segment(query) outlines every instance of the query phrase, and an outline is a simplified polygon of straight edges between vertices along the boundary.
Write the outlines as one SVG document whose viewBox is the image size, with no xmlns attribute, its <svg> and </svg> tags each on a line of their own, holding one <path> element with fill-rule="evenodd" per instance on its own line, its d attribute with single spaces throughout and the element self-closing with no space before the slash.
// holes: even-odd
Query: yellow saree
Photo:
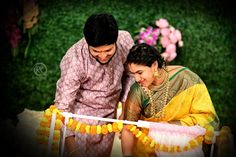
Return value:
<svg viewBox="0 0 236 157">
<path fill-rule="evenodd" d="M 213 126 L 217 131 L 219 123 L 219 120 L 207 89 L 205 85 L 198 75 L 189 70 L 188 68 L 182 67 L 173 75 L 169 78 L 169 88 L 167 104 L 162 105 L 165 93 L 165 87 L 152 87 L 151 91 L 154 91 L 153 98 L 154 99 L 153 103 L 150 103 L 149 98 L 138 84 L 134 83 L 129 93 L 126 104 L 125 119 L 128 120 L 136 121 L 140 119 L 143 120 L 155 122 L 159 122 L 176 123 L 185 126 L 191 126 L 198 125 L 204 128 L 209 125 Z M 133 156 L 142 157 L 147 157 L 156 156 L 154 150 L 150 149 L 149 147 L 145 147 L 142 143 L 135 139 L 133 151 Z M 156 105 L 155 108 L 157 108 L 155 115 L 151 111 L 152 105 Z M 148 134 L 148 129 L 139 128 L 144 132 Z"/>
</svg>

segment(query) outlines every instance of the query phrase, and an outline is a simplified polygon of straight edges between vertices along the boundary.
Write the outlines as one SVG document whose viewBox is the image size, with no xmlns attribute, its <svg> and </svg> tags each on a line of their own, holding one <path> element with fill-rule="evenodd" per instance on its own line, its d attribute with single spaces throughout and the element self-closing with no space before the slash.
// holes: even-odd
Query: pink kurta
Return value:
<svg viewBox="0 0 236 157">
<path fill-rule="evenodd" d="M 96 59 L 91 56 L 88 49 L 88 45 L 85 39 L 83 38 L 72 46 L 61 60 L 60 69 L 61 67 L 61 76 L 57 83 L 56 93 L 54 102 L 56 103 L 58 109 L 67 112 L 71 112 L 75 114 L 114 118 L 116 117 L 116 111 L 118 102 L 120 101 L 125 102 L 130 86 L 135 81 L 126 74 L 124 64 L 130 48 L 133 46 L 133 40 L 130 34 L 125 31 L 119 31 L 119 35 L 116 44 L 117 48 L 114 56 L 108 64 L 103 65 L 96 61 Z M 115 134 L 109 134 L 105 136 L 101 135 L 92 136 L 84 134 L 74 133 L 67 129 L 67 136 L 74 135 L 76 134 L 76 139 L 82 156 L 97 156 L 95 157 L 104 156 L 110 156 L 114 135 Z M 84 119 L 76 119 L 78 120 L 92 125 L 105 124 L 101 121 L 95 121 Z"/>
</svg>

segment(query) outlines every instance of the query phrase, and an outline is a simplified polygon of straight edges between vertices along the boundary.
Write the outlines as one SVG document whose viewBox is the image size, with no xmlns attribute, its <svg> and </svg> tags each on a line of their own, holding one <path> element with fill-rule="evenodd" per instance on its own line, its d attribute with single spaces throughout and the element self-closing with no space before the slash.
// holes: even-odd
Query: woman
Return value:
<svg viewBox="0 0 236 157">
<path fill-rule="evenodd" d="M 136 82 L 132 85 L 126 102 L 125 115 L 125 120 L 135 121 L 142 120 L 174 124 L 185 126 L 193 126 L 198 125 L 204 128 L 205 127 L 210 125 L 214 127 L 214 129 L 218 129 L 219 121 L 207 89 L 203 81 L 199 77 L 199 76 L 187 68 L 182 66 L 177 66 L 171 65 L 167 66 L 160 54 L 155 48 L 143 43 L 144 44 L 133 45 L 127 58 L 127 64 L 131 73 L 134 77 Z M 156 156 L 156 153 L 151 149 L 138 140 L 133 135 L 128 129 L 124 128 L 122 132 L 122 151 L 124 156 L 139 156 L 145 157 Z M 140 128 L 144 132 L 148 133 L 148 129 Z"/>
</svg>

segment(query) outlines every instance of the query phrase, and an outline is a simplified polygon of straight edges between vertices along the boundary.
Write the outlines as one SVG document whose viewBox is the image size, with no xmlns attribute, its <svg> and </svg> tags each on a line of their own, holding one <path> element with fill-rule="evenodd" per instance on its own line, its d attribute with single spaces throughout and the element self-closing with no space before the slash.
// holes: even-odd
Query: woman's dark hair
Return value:
<svg viewBox="0 0 236 157">
<path fill-rule="evenodd" d="M 127 58 L 126 64 L 130 64 L 132 63 L 136 64 L 143 65 L 151 67 L 151 66 L 156 60 L 158 63 L 158 67 L 161 68 L 166 66 L 166 63 L 163 58 L 160 54 L 157 49 L 152 46 L 149 45 L 145 43 L 140 43 L 142 44 L 137 44 L 133 46 L 130 50 L 128 55 Z"/>
<path fill-rule="evenodd" d="M 118 26 L 116 21 L 114 17 L 111 15 L 107 13 L 100 13 L 98 14 L 94 14 L 89 17 L 86 22 L 84 26 L 83 33 L 84 31 L 84 36 L 88 44 L 89 45 L 95 47 L 105 45 L 109 45 L 114 43 L 117 41 L 118 33 Z"/>
</svg>

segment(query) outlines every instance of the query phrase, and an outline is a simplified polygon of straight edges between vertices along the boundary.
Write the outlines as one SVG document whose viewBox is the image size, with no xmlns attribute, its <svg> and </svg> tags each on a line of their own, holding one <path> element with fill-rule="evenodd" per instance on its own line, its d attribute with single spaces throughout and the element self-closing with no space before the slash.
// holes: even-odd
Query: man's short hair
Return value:
<svg viewBox="0 0 236 157">
<path fill-rule="evenodd" d="M 118 33 L 118 27 L 117 23 L 115 19 L 111 14 L 105 13 L 101 13 L 97 14 L 94 14 L 89 17 L 85 23 L 83 33 L 84 31 L 84 36 L 88 44 L 89 45 L 95 47 L 106 45 L 109 45 L 114 43 L 117 41 Z"/>
</svg>

